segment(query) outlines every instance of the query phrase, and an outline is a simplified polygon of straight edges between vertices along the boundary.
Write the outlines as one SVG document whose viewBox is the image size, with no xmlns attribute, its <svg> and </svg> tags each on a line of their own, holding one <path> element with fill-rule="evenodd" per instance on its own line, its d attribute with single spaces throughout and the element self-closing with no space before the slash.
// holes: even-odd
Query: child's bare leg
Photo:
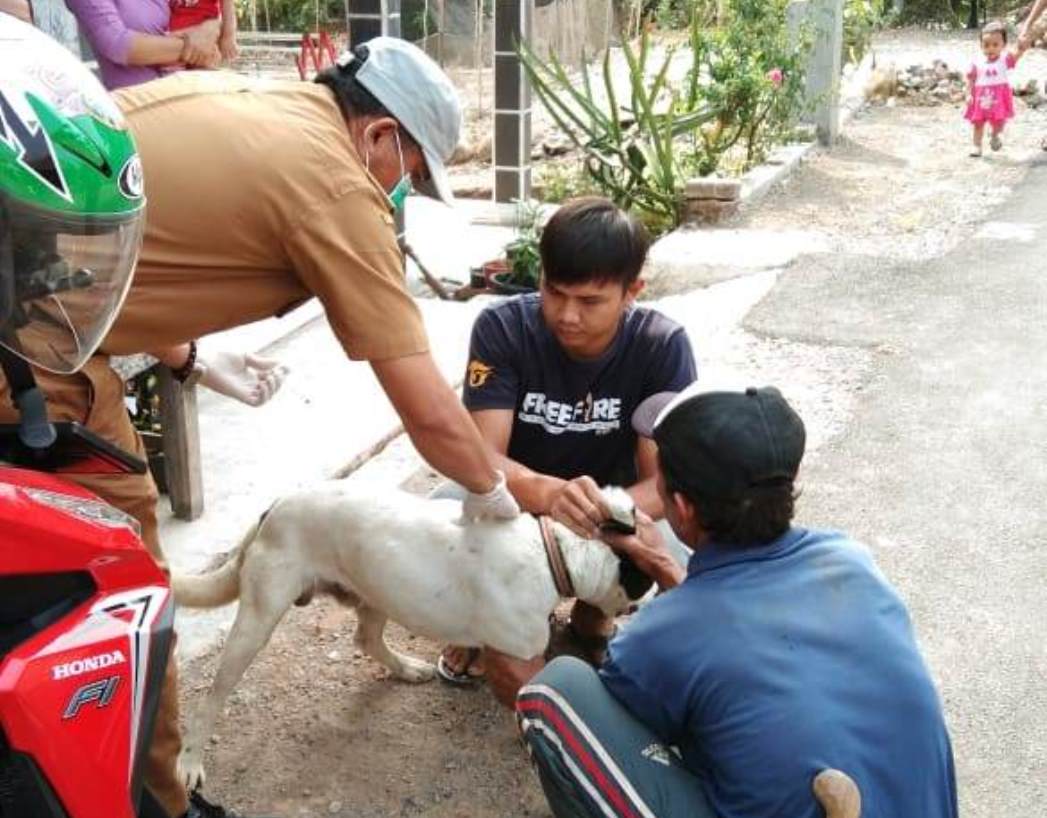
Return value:
<svg viewBox="0 0 1047 818">
<path fill-rule="evenodd" d="M 1002 140 L 1001 136 L 1004 128 L 1004 123 L 1000 122 L 1001 123 L 992 123 L 992 132 L 990 140 L 990 146 L 993 151 L 999 151 L 1002 147 Z"/>
<path fill-rule="evenodd" d="M 975 123 L 973 126 L 973 148 L 970 154 L 973 157 L 978 157 L 982 155 L 982 147 L 984 136 L 984 123 Z"/>
</svg>

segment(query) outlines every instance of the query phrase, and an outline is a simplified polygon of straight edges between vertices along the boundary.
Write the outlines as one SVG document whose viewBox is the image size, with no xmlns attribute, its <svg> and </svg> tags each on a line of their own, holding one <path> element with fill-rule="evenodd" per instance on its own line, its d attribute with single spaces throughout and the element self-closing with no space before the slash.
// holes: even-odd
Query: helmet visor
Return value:
<svg viewBox="0 0 1047 818">
<path fill-rule="evenodd" d="M 77 371 L 98 348 L 116 317 L 129 289 L 140 243 L 143 226 L 143 210 L 107 218 L 42 215 L 10 200 L 0 203 L 0 223 L 4 223 L 0 265 L 0 344 L 38 367 L 60 374 Z"/>
</svg>

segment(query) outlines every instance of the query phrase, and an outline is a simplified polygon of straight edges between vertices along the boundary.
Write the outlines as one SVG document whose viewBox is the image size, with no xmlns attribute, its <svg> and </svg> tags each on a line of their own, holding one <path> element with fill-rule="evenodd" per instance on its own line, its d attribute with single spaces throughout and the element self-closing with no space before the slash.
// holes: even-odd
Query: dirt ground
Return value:
<svg viewBox="0 0 1047 818">
<path fill-rule="evenodd" d="M 328 598 L 319 598 L 306 608 L 292 608 L 228 702 L 206 753 L 206 797 L 243 812 L 283 818 L 351 818 L 512 816 L 542 818 L 550 814 L 510 713 L 498 704 L 485 686 L 453 687 L 438 680 L 419 685 L 403 683 L 354 648 L 355 613 Z M 183 711 L 204 694 L 212 679 L 219 653 L 216 648 L 183 668 L 182 689 Z M 393 649 L 435 662 L 440 646 L 390 623 L 385 634 Z M 549 649 L 550 655 L 581 654 L 564 629 L 570 605 L 558 608 Z M 402 487 L 414 491 L 433 485 L 435 473 L 423 468 Z"/>
<path fill-rule="evenodd" d="M 485 689 L 458 689 L 436 681 L 415 687 L 392 679 L 377 664 L 355 652 L 352 641 L 355 615 L 327 598 L 289 613 L 231 698 L 207 755 L 207 796 L 238 810 L 287 818 L 425 816 L 436 818 L 465 818 L 473 816 L 542 816 L 549 815 L 510 716 Z M 216 652 L 191 664 L 184 672 L 183 701 L 191 701 L 204 692 L 213 674 Z M 390 624 L 390 642 L 401 651 L 434 660 L 439 647 Z"/>
<path fill-rule="evenodd" d="M 463 690 L 435 682 L 415 687 L 390 679 L 382 668 L 353 651 L 354 615 L 325 598 L 288 614 L 227 705 L 207 754 L 207 796 L 236 809 L 291 818 L 410 816 L 497 818 L 550 815 L 508 712 L 500 710 L 487 689 Z M 770 229 L 805 229 L 823 234 L 835 249 L 901 259 L 920 259 L 941 254 L 965 237 L 1021 176 L 1047 130 L 1047 116 L 1018 104 L 1018 116 L 1007 131 L 1005 151 L 976 161 L 967 157 L 968 131 L 958 108 L 870 107 L 853 119 L 836 149 L 816 154 L 790 181 L 739 218 L 740 226 Z M 973 42 L 966 36 L 906 32 L 881 39 L 880 61 L 943 57 L 957 66 L 973 54 Z M 187 705 L 203 694 L 213 675 L 215 651 L 183 667 L 183 699 Z M 397 649 L 434 660 L 439 647 L 390 625 L 390 637 Z M 1038 51 L 1023 61 L 1017 77 L 1047 78 L 1047 54 Z"/>
</svg>

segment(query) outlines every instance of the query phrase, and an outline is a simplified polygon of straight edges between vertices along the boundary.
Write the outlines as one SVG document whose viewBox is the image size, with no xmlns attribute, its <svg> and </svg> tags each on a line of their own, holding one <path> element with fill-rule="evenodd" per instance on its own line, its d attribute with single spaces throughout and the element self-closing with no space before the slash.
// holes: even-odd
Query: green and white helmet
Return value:
<svg viewBox="0 0 1047 818">
<path fill-rule="evenodd" d="M 35 28 L 8 15 L 0 14 L 0 344 L 37 366 L 60 373 L 74 372 L 92 355 L 105 336 L 127 295 L 139 249 L 144 222 L 144 200 L 140 160 L 120 111 L 90 71 L 65 48 Z"/>
</svg>

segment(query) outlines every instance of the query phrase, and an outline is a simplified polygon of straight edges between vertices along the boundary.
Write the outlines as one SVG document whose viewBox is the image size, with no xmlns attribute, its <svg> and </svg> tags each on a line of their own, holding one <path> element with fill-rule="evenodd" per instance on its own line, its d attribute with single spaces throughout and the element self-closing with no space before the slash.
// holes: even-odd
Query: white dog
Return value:
<svg viewBox="0 0 1047 818">
<path fill-rule="evenodd" d="M 292 603 L 309 599 L 314 591 L 330 593 L 357 611 L 356 645 L 399 678 L 414 683 L 434 678 L 434 665 L 391 650 L 382 636 L 386 621 L 391 619 L 413 632 L 444 643 L 475 647 L 489 646 L 516 657 L 531 658 L 544 652 L 549 634 L 548 618 L 560 599 L 538 521 L 527 514 L 510 521 L 462 522 L 460 501 L 427 499 L 399 491 L 374 492 L 338 480 L 279 500 L 245 536 L 230 560 L 213 572 L 198 576 L 177 576 L 172 580 L 176 602 L 187 607 L 216 607 L 241 599 L 211 690 L 190 719 L 179 764 L 182 777 L 189 789 L 204 783 L 202 752 L 223 703 Z M 613 616 L 625 611 L 651 588 L 651 582 L 602 542 L 580 538 L 555 522 L 548 529 L 556 540 L 574 595 Z M 603 490 L 616 519 L 632 521 L 632 500 L 623 490 Z"/>
</svg>

